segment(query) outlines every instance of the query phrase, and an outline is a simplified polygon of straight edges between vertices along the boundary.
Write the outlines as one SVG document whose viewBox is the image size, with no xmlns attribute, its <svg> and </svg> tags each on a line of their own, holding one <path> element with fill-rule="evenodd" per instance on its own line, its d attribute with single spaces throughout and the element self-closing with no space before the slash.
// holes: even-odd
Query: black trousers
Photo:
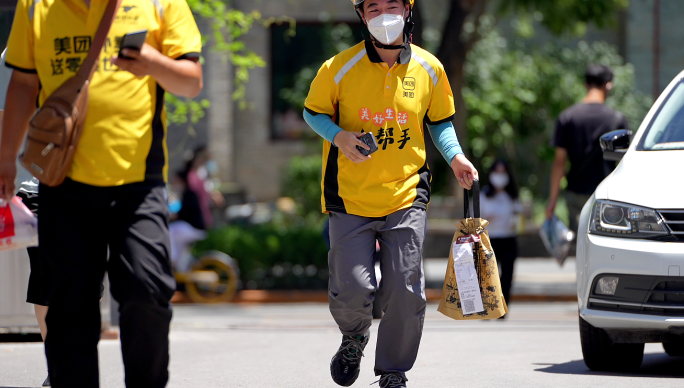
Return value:
<svg viewBox="0 0 684 388">
<path fill-rule="evenodd" d="M 27 252 L 29 257 L 31 273 L 30 274 L 26 302 L 29 303 L 44 306 L 48 306 L 48 298 L 50 289 L 51 279 L 49 268 L 44 268 L 43 264 L 43 260 L 41 260 L 39 247 L 28 247 Z M 22 199 L 22 201 L 35 216 L 38 217 L 39 199 L 38 193 L 29 193 L 24 191 L 20 191 L 16 194 Z"/>
<path fill-rule="evenodd" d="M 56 388 L 99 388 L 98 352 L 101 324 L 99 305 L 100 289 L 105 272 L 109 274 L 112 294 L 119 304 L 122 352 L 125 371 L 125 381 L 128 388 L 150 388 L 165 387 L 168 380 L 169 347 L 168 336 L 172 314 L 169 302 L 176 287 L 169 258 L 168 211 L 164 182 L 145 182 L 113 187 L 96 187 L 68 180 L 54 188 L 43 185 L 39 186 L 41 211 L 39 226 L 41 257 L 52 272 L 52 285 L 49 295 L 49 311 L 46 319 L 48 330 L 45 346 L 52 386 Z"/>
<path fill-rule="evenodd" d="M 490 241 L 496 257 L 496 259 L 501 268 L 501 283 L 503 295 L 507 303 L 510 303 L 510 292 L 514 269 L 514 263 L 518 253 L 517 240 L 516 236 L 509 238 L 492 238 Z"/>
</svg>

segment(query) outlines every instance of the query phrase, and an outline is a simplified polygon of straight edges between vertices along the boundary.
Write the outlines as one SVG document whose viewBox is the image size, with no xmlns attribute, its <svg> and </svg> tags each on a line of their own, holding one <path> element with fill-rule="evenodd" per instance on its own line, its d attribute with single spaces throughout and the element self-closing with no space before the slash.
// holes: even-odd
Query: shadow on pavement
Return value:
<svg viewBox="0 0 684 388">
<path fill-rule="evenodd" d="M 21 343 L 38 342 L 42 342 L 42 338 L 40 334 L 41 333 L 13 334 L 0 334 L 0 343 Z M 0 387 L 1 388 L 7 388 L 5 387 Z"/>
<path fill-rule="evenodd" d="M 680 377 L 684 377 L 684 358 L 680 357 L 671 357 L 664 353 L 653 353 L 644 355 L 641 368 L 631 373 L 608 372 L 592 371 L 588 369 L 583 360 L 577 360 L 559 364 L 534 364 L 532 365 L 545 366 L 534 371 L 557 374 L 587 375 L 608 376 L 643 377 L 660 377 L 665 378 Z"/>
</svg>

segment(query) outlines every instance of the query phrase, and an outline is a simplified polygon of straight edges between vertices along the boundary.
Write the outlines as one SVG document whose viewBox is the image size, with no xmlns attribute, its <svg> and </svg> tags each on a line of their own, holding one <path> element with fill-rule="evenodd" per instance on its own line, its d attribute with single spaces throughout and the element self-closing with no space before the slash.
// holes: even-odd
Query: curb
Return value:
<svg viewBox="0 0 684 388">
<path fill-rule="evenodd" d="M 264 304 L 287 303 L 328 303 L 328 292 L 324 290 L 280 290 L 276 291 L 266 290 L 242 290 L 236 294 L 235 298 L 230 302 L 224 303 L 241 304 Z M 528 302 L 577 302 L 577 295 L 549 295 L 529 294 L 513 295 L 515 301 Z M 439 302 L 442 294 L 442 289 L 425 289 L 427 302 Z M 183 292 L 177 291 L 172 298 L 171 302 L 175 304 L 189 304 L 193 303 Z"/>
</svg>

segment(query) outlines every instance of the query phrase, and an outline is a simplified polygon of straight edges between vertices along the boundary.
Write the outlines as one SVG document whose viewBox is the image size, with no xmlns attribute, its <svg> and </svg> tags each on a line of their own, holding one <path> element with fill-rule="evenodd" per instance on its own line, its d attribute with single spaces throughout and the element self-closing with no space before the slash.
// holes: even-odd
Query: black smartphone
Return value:
<svg viewBox="0 0 684 388">
<path fill-rule="evenodd" d="M 138 31 L 130 32 L 124 35 L 121 40 L 120 49 L 118 56 L 121 58 L 126 58 L 121 52 L 122 49 L 132 49 L 140 51 L 142 47 L 146 40 L 147 30 L 140 30 Z"/>
<path fill-rule="evenodd" d="M 367 156 L 373 153 L 378 150 L 378 144 L 376 139 L 373 133 L 368 132 L 357 138 L 370 147 L 370 150 L 366 150 L 364 147 L 356 146 L 359 151 L 364 155 Z"/>
</svg>

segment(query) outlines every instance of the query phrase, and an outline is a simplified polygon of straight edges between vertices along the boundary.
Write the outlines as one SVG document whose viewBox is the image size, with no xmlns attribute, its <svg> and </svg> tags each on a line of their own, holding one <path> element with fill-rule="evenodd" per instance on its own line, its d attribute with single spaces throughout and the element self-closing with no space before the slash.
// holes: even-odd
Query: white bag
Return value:
<svg viewBox="0 0 684 388">
<path fill-rule="evenodd" d="M 14 250 L 38 245 L 38 238 L 37 219 L 29 209 L 23 203 L 20 197 L 14 196 L 8 205 L 5 201 L 0 207 L 0 251 Z"/>
<path fill-rule="evenodd" d="M 557 261 L 560 266 L 563 266 L 563 264 L 568 255 L 571 244 L 574 239 L 574 232 L 571 231 L 556 217 L 554 215 L 552 219 L 546 219 L 540 230 L 540 236 L 547 250 Z"/>
</svg>

